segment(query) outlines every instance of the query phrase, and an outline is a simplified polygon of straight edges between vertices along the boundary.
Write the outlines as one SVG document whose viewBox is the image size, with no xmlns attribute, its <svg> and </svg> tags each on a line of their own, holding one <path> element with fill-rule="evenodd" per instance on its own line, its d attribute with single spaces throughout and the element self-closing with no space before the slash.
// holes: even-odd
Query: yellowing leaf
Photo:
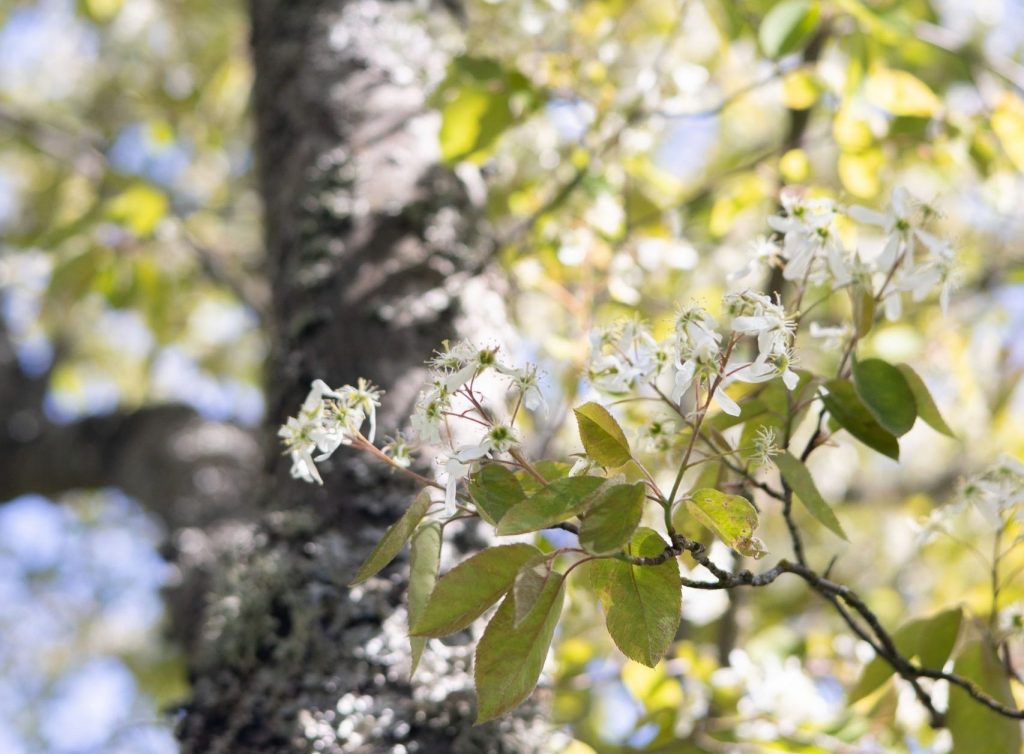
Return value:
<svg viewBox="0 0 1024 754">
<path fill-rule="evenodd" d="M 941 104 L 939 99 L 925 83 L 912 74 L 905 71 L 879 67 L 872 70 L 865 85 L 865 97 L 872 104 L 894 115 L 903 116 L 930 117 L 937 111 Z"/>
<path fill-rule="evenodd" d="M 689 513 L 730 547 L 740 553 L 757 559 L 763 557 L 766 553 L 763 543 L 754 536 L 759 523 L 757 511 L 749 501 L 741 496 L 726 494 L 714 489 L 697 489 L 692 495 L 686 506 Z"/>
<path fill-rule="evenodd" d="M 598 404 L 590 402 L 583 405 L 574 410 L 578 425 L 580 437 L 587 454 L 601 465 L 610 468 L 621 466 L 632 459 L 627 439 L 616 421 L 606 409 Z"/>
<path fill-rule="evenodd" d="M 1018 170 L 1024 172 L 1024 101 L 1013 93 L 1006 92 L 1001 99 L 994 110 L 991 119 L 992 127 L 999 139 L 1006 153 Z"/>
</svg>

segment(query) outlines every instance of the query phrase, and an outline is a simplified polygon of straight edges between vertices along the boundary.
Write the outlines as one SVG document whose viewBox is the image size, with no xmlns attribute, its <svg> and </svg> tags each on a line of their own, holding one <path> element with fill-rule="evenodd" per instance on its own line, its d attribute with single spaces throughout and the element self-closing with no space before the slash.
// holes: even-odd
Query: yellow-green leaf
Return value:
<svg viewBox="0 0 1024 754">
<path fill-rule="evenodd" d="M 622 466 L 631 459 L 631 455 L 628 442 L 620 426 L 607 410 L 598 404 L 591 402 L 583 405 L 574 410 L 578 425 L 580 437 L 587 454 L 596 462 L 607 468 Z"/>
<path fill-rule="evenodd" d="M 820 494 L 809 471 L 803 463 L 788 451 L 784 452 L 772 458 L 781 472 L 782 478 L 812 516 L 838 536 L 845 540 L 848 539 L 838 519 L 828 504 Z"/>
<path fill-rule="evenodd" d="M 499 523 L 496 530 L 498 535 L 521 534 L 544 529 L 565 521 L 575 515 L 590 504 L 594 494 L 607 480 L 599 477 L 581 476 L 555 480 L 535 494 L 508 510 Z"/>
<path fill-rule="evenodd" d="M 905 116 L 930 117 L 937 111 L 941 103 L 939 99 L 925 83 L 907 71 L 878 67 L 871 71 L 865 85 L 865 97 L 872 104 L 894 115 Z"/>
<path fill-rule="evenodd" d="M 410 629 L 422 614 L 436 583 L 442 543 L 442 529 L 439 522 L 434 521 L 425 524 L 417 529 L 412 538 L 410 546 L 410 577 L 408 591 L 408 624 Z M 414 674 L 427 640 L 426 637 L 411 636 L 412 659 L 410 672 Z"/>
<path fill-rule="evenodd" d="M 415 498 L 410 506 L 403 514 L 387 531 L 363 564 L 348 586 L 355 586 L 365 581 L 380 571 L 394 559 L 411 536 L 416 527 L 427 511 L 431 502 L 428 493 L 424 490 Z"/>
</svg>

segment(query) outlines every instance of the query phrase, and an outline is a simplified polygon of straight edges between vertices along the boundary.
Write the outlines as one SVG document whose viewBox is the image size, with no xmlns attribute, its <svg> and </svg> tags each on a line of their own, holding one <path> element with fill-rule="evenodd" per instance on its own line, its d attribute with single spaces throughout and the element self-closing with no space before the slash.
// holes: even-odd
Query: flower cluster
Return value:
<svg viewBox="0 0 1024 754">
<path fill-rule="evenodd" d="M 597 331 L 591 337 L 592 349 L 589 377 L 596 390 L 612 395 L 622 395 L 645 385 L 656 387 L 661 374 L 671 374 L 671 386 L 668 391 L 673 401 L 679 405 L 690 388 L 710 390 L 711 396 L 726 413 L 737 416 L 741 409 L 725 390 L 734 381 L 754 383 L 781 377 L 790 390 L 797 386 L 799 378 L 791 368 L 794 361 L 792 350 L 795 324 L 780 304 L 761 294 L 745 291 L 726 295 L 722 306 L 731 316 L 730 333 L 727 338 L 720 329 L 718 322 L 702 307 L 691 305 L 680 310 L 675 319 L 673 334 L 661 342 L 656 340 L 646 325 L 636 320 Z M 731 358 L 732 346 L 745 336 L 756 338 L 759 353 L 753 361 L 737 361 Z"/>
<path fill-rule="evenodd" d="M 913 200 L 905 189 L 895 188 L 888 210 L 881 212 L 857 205 L 846 207 L 824 198 L 807 199 L 794 191 L 786 191 L 781 196 L 782 213 L 768 219 L 770 227 L 782 235 L 782 244 L 772 249 L 770 241 L 762 241 L 755 246 L 753 265 L 783 263 L 783 277 L 791 281 L 833 285 L 834 289 L 858 284 L 883 301 L 887 318 L 894 320 L 901 316 L 903 295 L 909 293 L 914 301 L 921 301 L 935 288 L 940 288 L 940 302 L 945 310 L 953 286 L 955 257 L 951 244 L 927 232 L 923 227 L 937 212 L 929 205 Z M 840 217 L 880 229 L 885 239 L 881 253 L 870 259 L 863 258 L 859 251 L 845 245 L 840 231 Z"/>
<path fill-rule="evenodd" d="M 464 341 L 452 345 L 447 343 L 428 363 L 430 370 L 426 386 L 421 392 L 411 419 L 412 432 L 420 443 L 445 446 L 445 453 L 437 459 L 437 486 L 445 490 L 446 515 L 456 512 L 460 484 L 472 471 L 478 461 L 515 450 L 520 441 L 514 424 L 521 407 L 531 411 L 545 411 L 546 407 L 536 367 L 514 368 L 500 360 L 497 348 L 481 348 Z M 341 445 L 359 444 L 385 458 L 396 469 L 407 469 L 412 464 L 413 442 L 401 433 L 389 438 L 378 452 L 373 444 L 376 427 L 376 409 L 380 404 L 381 391 L 361 378 L 356 385 L 332 389 L 319 378 L 314 383 L 297 416 L 290 417 L 278 432 L 292 460 L 291 475 L 308 482 L 323 483 L 316 464 L 326 459 Z M 515 401 L 508 421 L 495 420 L 493 411 L 485 407 L 475 385 L 477 378 L 490 371 L 507 381 L 508 390 Z M 452 430 L 455 422 L 472 430 L 470 439 Z M 366 436 L 362 435 L 363 424 L 369 422 Z"/>
<path fill-rule="evenodd" d="M 437 459 L 439 483 L 444 486 L 446 514 L 451 516 L 456 511 L 459 483 L 471 473 L 475 462 L 514 450 L 520 441 L 514 425 L 520 406 L 532 411 L 546 411 L 546 403 L 540 387 L 536 366 L 517 368 L 502 362 L 496 347 L 478 347 L 466 340 L 452 345 L 448 344 L 429 361 L 430 372 L 428 386 L 420 394 L 411 421 L 414 432 L 422 443 L 447 445 L 447 454 Z M 509 390 L 515 397 L 515 407 L 506 423 L 495 420 L 493 413 L 485 408 L 474 386 L 477 379 L 489 371 L 505 379 Z M 467 441 L 460 440 L 450 424 L 453 419 L 476 429 L 475 436 Z"/>
<path fill-rule="evenodd" d="M 372 443 L 376 427 L 376 409 L 380 404 L 381 391 L 365 380 L 359 379 L 357 386 L 348 385 L 333 391 L 322 379 L 313 380 L 311 388 L 296 417 L 289 417 L 278 433 L 292 460 L 291 475 L 308 482 L 324 483 L 315 464 L 331 456 L 338 447 L 350 444 L 361 435 L 362 425 L 369 419 L 368 441 Z"/>
</svg>

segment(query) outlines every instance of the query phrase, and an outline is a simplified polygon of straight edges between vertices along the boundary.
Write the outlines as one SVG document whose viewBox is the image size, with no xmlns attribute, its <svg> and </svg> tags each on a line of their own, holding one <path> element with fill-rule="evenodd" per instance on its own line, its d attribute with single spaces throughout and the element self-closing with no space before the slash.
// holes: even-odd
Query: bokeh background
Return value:
<svg viewBox="0 0 1024 754">
<path fill-rule="evenodd" d="M 956 542 L 924 542 L 915 526 L 955 494 L 955 480 L 1024 447 L 1024 127 L 1024 4 L 1020 0 L 830 1 L 817 3 L 807 30 L 763 31 L 772 2 L 469 1 L 459 21 L 438 31 L 445 57 L 410 71 L 433 93 L 439 154 L 473 185 L 488 186 L 486 211 L 502 242 L 499 257 L 511 292 L 507 323 L 518 353 L 541 362 L 553 406 L 566 406 L 588 389 L 577 382 L 590 326 L 624 314 L 663 315 L 684 297 L 716 299 L 773 212 L 780 187 L 795 183 L 843 201 L 883 206 L 897 184 L 942 210 L 941 229 L 961 254 L 960 286 L 944 315 L 932 300 L 872 335 L 870 350 L 918 366 L 960 438 L 953 442 L 917 428 L 908 438 L 902 467 L 842 445 L 821 460 L 822 484 L 867 544 L 844 562 L 890 621 L 962 599 L 987 610 L 986 574 Z M 211 418 L 254 429 L 262 423 L 267 281 L 261 278 L 260 204 L 254 188 L 247 13 L 243 3 L 196 0 L 0 0 L 0 305 L 7 367 L 18 370 L 18 392 L 0 393 L 8 443 L 35 436 L 40 420 L 21 406 L 39 397 L 47 426 L 162 403 L 186 403 Z M 10 754 L 172 753 L 175 704 L 189 692 L 182 656 L 165 634 L 161 591 L 177 579 L 163 552 L 165 526 L 120 489 L 90 489 L 51 497 L 20 493 L 0 505 L 0 751 Z M 581 607 L 557 647 L 556 717 L 596 750 L 645 749 L 707 708 L 704 684 L 735 690 L 750 708 L 798 727 L 830 720 L 843 708 L 844 688 L 863 658 L 837 627 L 812 613 L 799 623 L 785 620 L 809 598 L 784 588 L 768 606 L 737 608 L 750 639 L 726 670 L 704 654 L 724 616 L 735 613 L 724 594 L 688 595 L 684 612 L 692 632 L 671 663 L 654 672 L 626 662 L 588 628 L 596 617 Z M 901 697 L 894 744 L 919 753 L 934 744 Z M 826 24 L 831 35 L 811 56 L 807 44 Z M 1019 611 L 1020 585 L 997 608 Z"/>
</svg>

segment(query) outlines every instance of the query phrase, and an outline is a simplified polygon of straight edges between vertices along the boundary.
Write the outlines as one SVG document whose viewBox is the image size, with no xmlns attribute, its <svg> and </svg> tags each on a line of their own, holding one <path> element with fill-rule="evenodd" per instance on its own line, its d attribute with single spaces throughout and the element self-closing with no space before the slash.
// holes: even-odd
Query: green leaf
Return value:
<svg viewBox="0 0 1024 754">
<path fill-rule="evenodd" d="M 580 546 L 591 553 L 601 555 L 614 553 L 622 549 L 630 540 L 639 525 L 643 512 L 645 497 L 645 483 L 640 482 L 633 484 L 621 484 L 608 486 L 599 496 L 583 517 L 579 532 Z"/>
<path fill-rule="evenodd" d="M 442 529 L 439 522 L 433 521 L 420 526 L 413 535 L 410 547 L 410 577 L 408 591 L 408 622 L 410 629 L 421 616 L 432 593 L 436 583 L 442 543 Z M 415 672 L 428 638 L 411 636 L 412 655 L 411 674 Z"/>
<path fill-rule="evenodd" d="M 442 121 L 439 137 L 443 161 L 453 163 L 464 159 L 479 160 L 485 157 L 502 133 L 536 109 L 542 102 L 540 94 L 520 72 L 506 67 L 492 59 L 463 56 L 453 60 L 446 78 L 441 85 L 434 100 L 440 109 Z"/>
<path fill-rule="evenodd" d="M 547 582 L 552 578 L 562 578 L 553 570 L 552 556 L 545 554 L 534 558 L 526 562 L 517 573 L 514 582 L 512 592 L 515 602 L 515 616 L 514 623 L 518 626 L 530 611 L 541 595 Z"/>
<path fill-rule="evenodd" d="M 917 416 L 917 411 L 915 397 L 902 372 L 896 367 L 880 359 L 873 358 L 864 360 L 855 360 L 853 367 L 853 377 L 856 390 L 861 399 L 882 426 L 896 436 L 902 436 L 912 428 Z"/>
<path fill-rule="evenodd" d="M 689 513 L 715 534 L 730 547 L 740 553 L 757 559 L 762 557 L 767 553 L 762 542 L 753 536 L 759 524 L 758 514 L 752 503 L 742 496 L 726 494 L 714 489 L 699 489 L 692 493 L 691 498 L 685 505 Z"/>
<path fill-rule="evenodd" d="M 817 28 L 820 17 L 820 3 L 813 0 L 787 0 L 773 6 L 761 22 L 758 35 L 761 46 L 767 56 L 773 58 L 781 57 L 802 48 Z"/>
<path fill-rule="evenodd" d="M 497 524 L 508 510 L 526 498 L 526 494 L 514 473 L 502 464 L 488 462 L 470 479 L 469 492 L 475 503 L 482 518 L 492 525 Z"/>
<path fill-rule="evenodd" d="M 556 625 L 560 616 L 564 599 L 564 577 L 558 576 L 547 581 L 536 602 L 520 623 L 515 622 L 515 598 L 513 593 L 507 596 L 487 626 L 476 650 L 474 670 L 477 699 L 477 724 L 493 719 L 511 710 L 527 698 L 535 687 L 545 662 Z"/>
<path fill-rule="evenodd" d="M 1022 742 L 1020 721 L 1000 715 L 978 703 L 959 687 L 950 685 L 949 703 L 946 721 L 953 738 L 952 754 L 972 754 L 984 752 L 1015 754 L 1021 751 Z M 1015 703 L 1006 671 L 991 644 L 985 637 L 966 643 L 955 662 L 954 672 L 974 682 L 991 696 L 1005 705 L 1014 707 Z"/>
<path fill-rule="evenodd" d="M 578 424 L 580 437 L 585 450 L 592 459 L 606 468 L 614 468 L 624 465 L 632 458 L 627 440 L 620 426 L 607 410 L 598 404 L 590 402 L 585 404 L 574 410 Z"/>
<path fill-rule="evenodd" d="M 534 463 L 534 470 L 546 481 L 543 485 L 533 475 L 525 470 L 516 471 L 516 477 L 522 487 L 526 496 L 531 496 L 539 491 L 548 483 L 567 477 L 572 465 L 564 462 L 549 460 L 542 460 Z"/>
<path fill-rule="evenodd" d="M 360 568 L 353 580 L 349 583 L 350 587 L 358 585 L 375 575 L 392 561 L 401 550 L 430 506 L 431 501 L 426 491 L 422 491 L 398 520 L 388 530 Z"/>
<path fill-rule="evenodd" d="M 822 396 L 824 405 L 836 423 L 865 445 L 895 460 L 899 460 L 899 445 L 896 437 L 876 421 L 871 412 L 858 396 L 853 384 L 843 379 L 833 379 L 826 383 L 828 394 Z"/>
<path fill-rule="evenodd" d="M 637 566 L 618 559 L 604 559 L 595 561 L 591 567 L 591 582 L 601 601 L 606 615 L 606 626 L 614 642 L 627 657 L 653 668 L 666 652 L 677 631 L 681 614 L 681 581 L 676 559 L 670 557 L 662 564 L 655 566 Z M 640 528 L 628 549 L 629 554 L 636 556 L 656 556 L 667 547 L 660 535 L 648 528 Z"/>
<path fill-rule="evenodd" d="M 909 659 L 917 657 L 924 668 L 939 670 L 943 666 L 952 651 L 959 634 L 963 611 L 958 607 L 926 618 L 915 619 L 901 626 L 893 635 L 893 641 L 901 655 Z M 876 656 L 865 667 L 857 683 L 849 695 L 849 703 L 853 703 L 867 696 L 881 686 L 893 673 L 893 669 L 883 658 Z"/>
<path fill-rule="evenodd" d="M 901 364 L 896 366 L 901 372 L 914 396 L 918 415 L 926 423 L 937 431 L 950 437 L 954 437 L 954 434 L 942 416 L 934 401 L 927 386 L 921 377 L 908 364 Z"/>
<path fill-rule="evenodd" d="M 457 565 L 438 580 L 425 608 L 411 630 L 411 635 L 440 637 L 454 633 L 467 627 L 512 587 L 516 575 L 523 564 L 542 553 L 531 545 L 519 543 L 488 548 Z"/>
<path fill-rule="evenodd" d="M 842 539 L 849 540 L 840 523 L 831 508 L 821 495 L 809 471 L 803 463 L 789 452 L 789 450 L 773 457 L 773 460 L 779 469 L 783 479 L 813 517 Z"/>
<path fill-rule="evenodd" d="M 601 477 L 581 476 L 561 479 L 554 481 L 529 498 L 511 508 L 501 519 L 496 530 L 498 535 L 520 534 L 549 528 L 570 518 L 589 505 L 595 492 L 607 481 Z"/>
</svg>

